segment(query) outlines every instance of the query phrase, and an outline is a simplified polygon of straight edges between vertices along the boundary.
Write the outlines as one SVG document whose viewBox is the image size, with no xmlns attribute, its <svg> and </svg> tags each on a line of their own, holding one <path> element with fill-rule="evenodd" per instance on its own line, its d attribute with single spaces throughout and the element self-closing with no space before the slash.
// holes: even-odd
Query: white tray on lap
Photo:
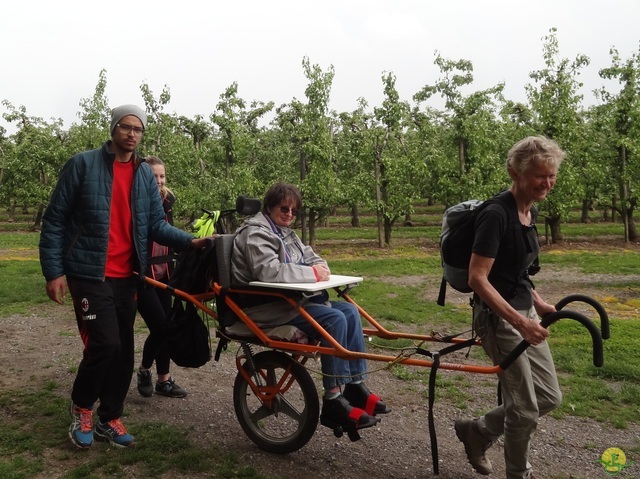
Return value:
<svg viewBox="0 0 640 479">
<path fill-rule="evenodd" d="M 248 284 L 252 286 L 274 288 L 288 290 L 306 291 L 309 292 L 318 291 L 344 285 L 355 285 L 363 281 L 362 277 L 347 276 L 341 275 L 336 275 L 332 274 L 329 280 L 312 283 L 272 283 L 257 281 L 253 281 Z"/>
</svg>

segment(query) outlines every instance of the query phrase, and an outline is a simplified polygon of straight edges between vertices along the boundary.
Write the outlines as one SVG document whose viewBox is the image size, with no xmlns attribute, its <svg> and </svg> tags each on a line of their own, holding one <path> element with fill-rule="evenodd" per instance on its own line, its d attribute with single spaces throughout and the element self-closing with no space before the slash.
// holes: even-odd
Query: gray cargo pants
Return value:
<svg viewBox="0 0 640 479">
<path fill-rule="evenodd" d="M 560 405 L 562 398 L 548 342 L 544 342 L 536 346 L 531 346 L 505 371 L 498 374 L 501 384 L 503 404 L 493 409 L 480 418 L 478 422 L 480 434 L 493 441 L 504 435 L 504 450 L 507 479 L 527 479 L 531 473 L 531 466 L 528 460 L 531 439 L 535 431 L 539 417 L 551 411 Z M 494 364 L 498 364 L 522 339 L 521 335 L 505 320 L 492 313 L 481 301 L 477 300 L 474 306 L 474 329 L 481 338 L 483 348 Z M 533 306 L 529 311 L 518 311 L 533 321 L 540 320 Z"/>
</svg>

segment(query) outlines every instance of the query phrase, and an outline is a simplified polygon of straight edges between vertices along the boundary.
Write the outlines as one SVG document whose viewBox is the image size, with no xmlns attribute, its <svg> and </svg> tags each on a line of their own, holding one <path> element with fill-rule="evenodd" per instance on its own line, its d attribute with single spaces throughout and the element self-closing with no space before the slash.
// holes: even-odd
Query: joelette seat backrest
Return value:
<svg viewBox="0 0 640 479">
<path fill-rule="evenodd" d="M 235 235 L 236 234 L 224 234 L 216 237 L 214 241 L 215 243 L 215 252 L 217 264 L 218 276 L 218 284 L 224 288 L 228 288 L 231 284 L 231 257 Z"/>
<path fill-rule="evenodd" d="M 236 315 L 225 302 L 227 295 L 227 289 L 231 287 L 232 283 L 231 268 L 231 259 L 235 234 L 223 234 L 215 238 L 215 252 L 217 264 L 217 283 L 221 286 L 222 290 L 216 299 L 219 327 L 225 335 L 231 336 L 237 338 L 250 338 L 254 335 L 250 330 Z M 268 327 L 262 328 L 270 338 L 284 341 L 301 342 L 306 344 L 308 340 L 305 334 L 295 326 L 287 325 L 282 325 L 275 327 Z M 234 298 L 234 293 L 231 293 L 230 298 Z M 255 298 L 260 297 L 259 292 Z"/>
<path fill-rule="evenodd" d="M 223 289 L 221 293 L 216 300 L 219 323 L 222 329 L 236 322 L 237 319 L 235 315 L 225 303 L 226 291 L 231 285 L 231 256 L 235 234 L 224 234 L 216 237 L 214 241 L 215 247 L 215 253 L 217 265 L 217 282 Z"/>
</svg>

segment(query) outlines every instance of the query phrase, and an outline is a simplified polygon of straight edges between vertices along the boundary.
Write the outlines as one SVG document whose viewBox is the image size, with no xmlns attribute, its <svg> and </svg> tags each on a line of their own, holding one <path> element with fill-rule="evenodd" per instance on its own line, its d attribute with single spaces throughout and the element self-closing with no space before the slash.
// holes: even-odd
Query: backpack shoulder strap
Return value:
<svg viewBox="0 0 640 479">
<path fill-rule="evenodd" d="M 492 198 L 493 201 L 502 205 L 506 212 L 510 222 L 513 223 L 512 228 L 514 232 L 514 237 L 515 251 L 516 258 L 531 251 L 529 246 L 524 237 L 524 234 L 519 226 L 521 225 L 517 211 L 517 207 L 513 198 L 506 189 Z M 539 259 L 537 256 L 530 267 L 524 273 L 525 278 L 534 286 L 529 276 L 534 275 L 540 270 Z M 537 218 L 538 211 L 534 204 L 531 208 L 531 218 L 535 230 L 535 222 Z M 521 277 L 521 275 L 518 275 L 514 281 L 514 289 Z"/>
<path fill-rule="evenodd" d="M 441 281 L 441 283 L 437 300 L 437 305 L 442 306 L 446 305 L 445 304 L 445 300 L 447 284 L 444 274 L 443 275 Z"/>
<path fill-rule="evenodd" d="M 516 206 L 515 201 L 512 195 L 508 190 L 504 190 L 486 201 L 485 204 L 499 204 L 504 210 L 507 215 L 508 219 L 513 222 L 519 222 L 519 219 Z"/>
<path fill-rule="evenodd" d="M 476 200 L 469 200 L 450 208 L 447 212 L 462 205 L 466 205 L 467 207 L 463 213 L 468 219 L 463 219 L 460 217 L 457 221 L 456 228 L 460 231 L 468 232 L 469 226 L 474 233 L 476 219 L 479 213 L 486 207 L 494 203 L 501 204 L 505 210 L 509 209 L 507 203 L 496 195 L 495 196 L 487 200 L 480 202 Z M 445 301 L 447 285 L 447 280 L 443 271 L 443 273 L 437 299 L 437 303 L 440 307 L 445 305 Z M 443 261 L 445 258 L 441 242 L 441 253 L 443 256 Z M 445 223 L 443 220 L 443 232 L 445 229 Z"/>
</svg>

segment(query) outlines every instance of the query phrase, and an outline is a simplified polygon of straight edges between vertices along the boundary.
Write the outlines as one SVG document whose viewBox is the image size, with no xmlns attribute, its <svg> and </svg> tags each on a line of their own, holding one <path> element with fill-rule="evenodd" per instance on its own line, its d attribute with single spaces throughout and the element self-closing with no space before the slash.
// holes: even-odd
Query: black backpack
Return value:
<svg viewBox="0 0 640 479">
<path fill-rule="evenodd" d="M 201 249 L 193 248 L 187 248 L 179 254 L 174 272 L 168 283 L 172 287 L 191 294 L 196 294 L 208 291 L 212 280 L 215 278 L 217 271 L 214 242 L 212 237 L 207 243 L 205 247 Z"/>
<path fill-rule="evenodd" d="M 505 210 L 509 222 L 513 224 L 520 224 L 516 209 L 507 202 L 506 196 L 510 193 L 504 191 L 485 201 L 479 200 L 468 200 L 455 205 L 447 209 L 443 216 L 440 243 L 441 263 L 444 270 L 437 302 L 439 306 L 444 306 L 447 283 L 459 292 L 466 293 L 473 292 L 468 283 L 468 270 L 475 234 L 475 225 L 476 217 L 483 208 L 491 204 L 499 204 Z M 535 274 L 539 268 L 537 257 L 527 273 L 531 275 Z M 524 242 L 516 239 L 516 245 L 520 245 L 524 248 Z M 515 284 L 520 279 L 519 275 L 515 280 Z"/>
<path fill-rule="evenodd" d="M 167 338 L 170 357 L 175 364 L 182 367 L 197 368 L 207 363 L 212 357 L 208 319 L 203 320 L 204 313 L 199 313 L 198 309 L 193 303 L 186 301 L 184 306 L 182 299 L 175 298 L 173 306 L 167 320 Z"/>
</svg>

